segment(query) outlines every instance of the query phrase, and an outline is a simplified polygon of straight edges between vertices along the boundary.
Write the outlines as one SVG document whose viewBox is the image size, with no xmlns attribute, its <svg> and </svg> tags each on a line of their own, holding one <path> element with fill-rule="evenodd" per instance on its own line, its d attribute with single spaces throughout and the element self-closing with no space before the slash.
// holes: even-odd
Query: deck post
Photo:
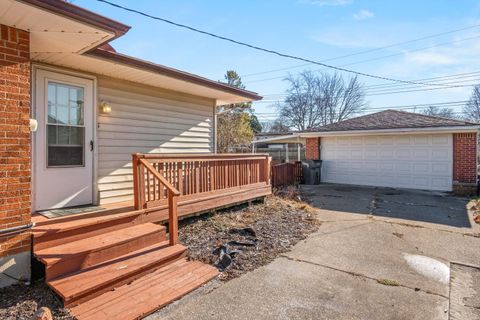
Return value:
<svg viewBox="0 0 480 320">
<path fill-rule="evenodd" d="M 270 185 L 271 173 L 271 159 L 273 159 L 269 156 L 267 156 L 266 159 L 266 184 L 269 185 Z"/>
<path fill-rule="evenodd" d="M 169 242 L 172 246 L 177 244 L 178 240 L 178 223 L 177 202 L 177 196 L 172 193 L 174 192 L 168 191 L 168 198 L 169 226 Z"/>
<path fill-rule="evenodd" d="M 141 209 L 139 201 L 139 188 L 140 190 L 139 183 L 139 163 L 138 158 L 139 160 L 139 155 L 137 152 L 136 154 L 132 154 L 133 178 L 134 186 L 134 206 L 136 210 L 137 210 Z"/>
</svg>

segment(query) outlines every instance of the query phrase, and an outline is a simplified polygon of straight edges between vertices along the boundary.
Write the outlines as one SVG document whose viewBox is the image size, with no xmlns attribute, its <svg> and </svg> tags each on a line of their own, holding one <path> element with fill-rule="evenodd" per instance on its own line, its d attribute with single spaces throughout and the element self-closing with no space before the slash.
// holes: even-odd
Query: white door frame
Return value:
<svg viewBox="0 0 480 320">
<path fill-rule="evenodd" d="M 31 81 L 31 118 L 36 120 L 37 112 L 37 101 L 36 92 L 37 86 L 36 79 L 38 70 L 43 70 L 69 76 L 87 79 L 93 81 L 92 92 L 92 99 L 93 113 L 92 126 L 93 130 L 92 135 L 92 139 L 94 143 L 94 148 L 92 156 L 93 171 L 92 174 L 92 198 L 93 204 L 98 204 L 98 181 L 97 177 L 98 165 L 97 125 L 98 109 L 98 99 L 97 78 L 93 75 L 79 72 L 54 66 L 47 65 L 39 63 L 33 63 L 30 81 Z M 37 151 L 36 140 L 36 135 L 32 133 L 31 144 L 31 168 L 32 172 L 31 177 L 31 186 L 32 212 L 35 212 L 36 202 L 36 195 L 35 191 L 36 179 L 36 174 L 35 169 L 36 161 L 35 152 Z"/>
</svg>

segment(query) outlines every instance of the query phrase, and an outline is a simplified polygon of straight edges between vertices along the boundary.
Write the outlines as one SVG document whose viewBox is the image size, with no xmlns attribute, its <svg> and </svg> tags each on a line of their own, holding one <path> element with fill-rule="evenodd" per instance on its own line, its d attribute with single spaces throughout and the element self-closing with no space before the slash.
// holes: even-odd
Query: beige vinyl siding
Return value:
<svg viewBox="0 0 480 320">
<path fill-rule="evenodd" d="M 97 170 L 99 198 L 100 204 L 129 200 L 133 199 L 133 181 L 131 159 L 132 153 L 209 153 L 214 151 L 214 100 L 191 96 L 175 92 L 142 86 L 108 78 L 98 78 L 98 99 L 100 104 L 103 100 L 111 105 L 112 111 L 107 115 L 98 113 L 97 122 L 98 166 Z"/>
</svg>

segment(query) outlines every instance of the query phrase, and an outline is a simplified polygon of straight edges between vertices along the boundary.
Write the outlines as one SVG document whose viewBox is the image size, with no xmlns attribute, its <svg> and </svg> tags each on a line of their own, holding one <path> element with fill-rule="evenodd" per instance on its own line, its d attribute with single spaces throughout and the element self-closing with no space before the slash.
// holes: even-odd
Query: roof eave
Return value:
<svg viewBox="0 0 480 320">
<path fill-rule="evenodd" d="M 277 136 L 270 138 L 261 139 L 255 140 L 251 143 L 255 144 L 259 143 L 278 142 L 278 143 L 285 142 L 299 142 L 300 139 L 304 137 L 300 136 L 302 135 L 298 133 L 297 134 L 293 134 Z"/>
<path fill-rule="evenodd" d="M 97 48 L 86 53 L 88 55 L 112 61 L 116 63 L 123 64 L 131 67 L 154 72 L 183 81 L 189 82 L 225 92 L 243 97 L 253 101 L 257 101 L 263 99 L 263 97 L 254 92 L 229 86 L 225 84 L 192 74 L 175 69 L 164 66 L 118 53 L 100 49 Z"/>
<path fill-rule="evenodd" d="M 355 135 L 363 135 L 386 134 L 391 134 L 414 133 L 427 133 L 440 132 L 445 133 L 468 132 L 475 132 L 480 130 L 480 125 L 472 125 L 468 126 L 452 126 L 430 127 L 402 128 L 380 129 L 349 130 L 325 131 L 307 132 L 303 132 L 299 133 L 299 136 L 304 138 L 311 137 L 338 136 Z"/>
<path fill-rule="evenodd" d="M 113 33 L 115 34 L 115 39 L 126 33 L 131 27 L 120 22 L 98 14 L 75 5 L 61 0 L 17 0 L 19 1 L 57 14 L 63 16 L 76 20 Z M 109 39 L 110 42 L 113 39 Z"/>
</svg>

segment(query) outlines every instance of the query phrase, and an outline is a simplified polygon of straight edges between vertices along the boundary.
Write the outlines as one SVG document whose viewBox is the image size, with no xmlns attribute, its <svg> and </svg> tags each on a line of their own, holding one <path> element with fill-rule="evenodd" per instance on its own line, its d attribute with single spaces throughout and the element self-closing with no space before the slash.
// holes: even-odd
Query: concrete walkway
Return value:
<svg viewBox="0 0 480 320">
<path fill-rule="evenodd" d="M 480 265 L 480 228 L 469 219 L 465 209 L 467 200 L 438 193 L 331 185 L 303 187 L 315 206 L 319 208 L 318 218 L 323 222 L 318 232 L 294 247 L 292 251 L 278 258 L 270 264 L 224 284 L 213 283 L 153 315 L 148 319 L 289 319 L 402 319 L 409 320 L 448 319 L 450 262 L 459 262 L 472 265 Z"/>
</svg>

